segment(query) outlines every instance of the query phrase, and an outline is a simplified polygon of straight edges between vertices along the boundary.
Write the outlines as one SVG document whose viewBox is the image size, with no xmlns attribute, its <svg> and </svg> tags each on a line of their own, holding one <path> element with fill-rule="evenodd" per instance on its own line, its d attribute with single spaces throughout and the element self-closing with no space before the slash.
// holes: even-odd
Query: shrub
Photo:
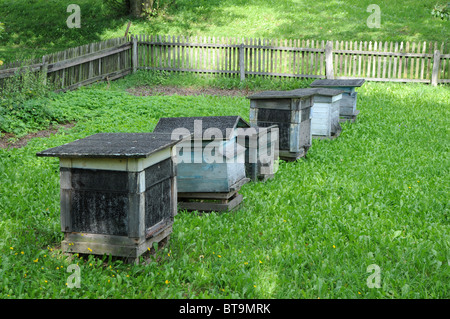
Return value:
<svg viewBox="0 0 450 319">
<path fill-rule="evenodd" d="M 450 20 L 450 2 L 446 3 L 448 4 L 436 4 L 432 10 L 431 13 L 434 17 L 442 18 L 440 19 L 444 20 Z"/>
<path fill-rule="evenodd" d="M 63 118 L 63 114 L 58 114 L 47 106 L 46 99 L 53 95 L 52 88 L 48 85 L 44 84 L 43 76 L 40 72 L 34 73 L 26 69 L 22 69 L 14 76 L 5 80 L 1 89 L 0 106 L 0 132 L 12 133 L 18 137 L 34 130 L 43 129 Z"/>
</svg>

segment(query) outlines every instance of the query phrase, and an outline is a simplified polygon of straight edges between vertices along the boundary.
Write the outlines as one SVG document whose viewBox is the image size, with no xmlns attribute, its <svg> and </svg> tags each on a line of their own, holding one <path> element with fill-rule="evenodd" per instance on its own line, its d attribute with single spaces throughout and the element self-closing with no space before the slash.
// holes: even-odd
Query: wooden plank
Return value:
<svg viewBox="0 0 450 319">
<path fill-rule="evenodd" d="M 376 76 L 378 77 L 382 77 L 381 72 L 382 59 L 381 56 L 378 56 L 377 72 Z M 383 47 L 383 45 L 381 41 L 380 41 L 378 46 L 378 50 L 381 51 Z"/>
<path fill-rule="evenodd" d="M 30 66 L 16 67 L 10 68 L 8 69 L 0 70 L 0 79 L 3 78 L 5 78 L 13 76 L 18 73 L 25 72 L 23 71 L 28 71 L 35 72 L 40 70 L 42 66 L 42 63 L 37 63 L 39 64 L 28 65 Z"/>
<path fill-rule="evenodd" d="M 439 77 L 440 63 L 440 53 L 439 49 L 434 51 L 433 66 L 431 80 L 431 85 L 433 86 L 437 86 Z"/>
<path fill-rule="evenodd" d="M 385 52 L 377 52 L 371 51 L 366 48 L 358 50 L 344 50 L 340 49 L 338 50 L 334 50 L 334 53 L 345 54 L 354 54 L 365 55 L 382 56 L 386 56 L 407 57 L 420 57 L 418 58 L 427 57 L 432 57 L 433 55 L 434 54 L 426 53 L 414 53 L 398 52 L 390 50 L 391 51 Z"/>
<path fill-rule="evenodd" d="M 405 63 L 404 67 L 403 78 L 408 78 L 408 71 L 409 71 L 408 67 L 410 67 L 410 60 L 408 56 L 407 55 L 404 59 L 404 63 Z M 409 41 L 407 41 L 405 47 L 406 54 L 407 52 L 408 54 L 410 50 L 410 46 Z"/>
<path fill-rule="evenodd" d="M 402 78 L 402 74 L 403 60 L 404 60 L 403 56 L 400 56 L 399 59 L 398 69 L 398 73 L 397 77 L 400 78 Z M 403 44 L 403 40 L 400 44 L 400 48 L 399 49 L 401 53 L 404 49 Z"/>
<path fill-rule="evenodd" d="M 367 43 L 368 45 L 367 41 L 364 41 L 364 51 L 368 52 L 368 53 L 363 55 L 363 63 L 362 70 L 363 74 L 362 75 L 363 77 L 367 77 L 368 75 L 366 71 L 366 66 L 367 62 L 366 64 L 368 58 L 367 54 L 371 52 L 367 51 Z"/>
<path fill-rule="evenodd" d="M 426 76 L 426 78 L 431 80 L 431 69 L 432 59 L 430 58 L 431 59 L 427 59 Z M 428 52 L 431 53 L 432 53 L 432 43 L 429 43 L 428 48 Z"/>
<path fill-rule="evenodd" d="M 65 87 L 55 91 L 58 92 L 63 92 L 76 89 L 82 86 L 85 86 L 93 83 L 99 81 L 110 80 L 114 80 L 125 76 L 131 73 L 132 69 L 131 68 L 127 68 L 127 69 L 122 70 L 100 75 L 95 77 L 78 82 Z"/>
<path fill-rule="evenodd" d="M 292 73 L 287 73 L 267 72 L 246 72 L 246 74 L 253 75 L 275 76 L 284 77 L 304 78 L 313 78 L 322 79 L 323 75 L 300 74 Z M 233 72 L 229 72 L 232 73 L 238 73 L 235 71 Z"/>
<path fill-rule="evenodd" d="M 364 79 L 367 81 L 371 81 L 390 82 L 407 82 L 426 83 L 430 83 L 430 80 L 426 79 L 399 79 L 393 78 L 395 79 L 385 78 L 377 78 L 365 77 Z M 346 77 L 340 76 L 342 77 L 335 77 L 335 79 L 355 79 L 352 77 Z"/>
<path fill-rule="evenodd" d="M 261 40 L 259 37 L 257 40 L 258 45 L 257 56 L 258 66 L 257 70 L 260 74 L 261 70 L 261 53 L 262 49 Z"/>
<path fill-rule="evenodd" d="M 241 72 L 239 71 L 232 71 L 220 70 L 210 69 L 212 70 L 206 69 L 184 68 L 179 68 L 149 67 L 140 67 L 137 69 L 144 70 L 165 71 L 177 72 L 177 71 L 182 72 L 186 72 L 207 73 L 213 73 L 234 74 L 238 74 Z M 246 72 L 246 74 L 270 75 L 272 75 L 280 76 L 280 74 L 271 74 L 267 73 L 265 74 L 261 74 L 258 72 Z"/>
<path fill-rule="evenodd" d="M 269 72 L 274 72 L 274 59 L 276 59 L 276 54 L 273 53 L 276 51 L 271 49 L 270 52 L 270 67 Z M 274 45 L 274 41 L 272 38 L 270 41 L 270 45 L 272 46 Z"/>
<path fill-rule="evenodd" d="M 416 66 L 415 67 L 415 76 L 411 78 L 419 79 L 419 71 L 421 59 L 420 58 L 416 58 L 415 61 Z M 417 43 L 417 47 L 416 49 L 417 53 L 420 53 L 421 46 L 420 48 L 420 43 Z"/>
<path fill-rule="evenodd" d="M 351 68 L 352 54 L 348 53 L 344 53 L 346 54 L 343 54 L 344 59 L 343 64 L 343 74 L 345 74 L 345 76 L 350 76 L 351 74 Z M 349 50 L 352 45 L 352 42 L 346 41 L 344 43 L 344 48 Z"/>
<path fill-rule="evenodd" d="M 416 58 L 414 58 L 414 57 L 410 59 L 410 72 L 409 77 L 410 79 L 414 79 L 415 62 Z M 415 54 L 416 44 L 415 42 L 412 42 L 411 47 L 411 52 Z"/>
<path fill-rule="evenodd" d="M 383 68 L 381 77 L 384 78 L 386 77 L 387 65 L 387 58 L 385 55 L 383 58 Z M 384 52 L 387 52 L 388 43 L 387 40 L 384 44 Z"/>
<path fill-rule="evenodd" d="M 243 43 L 239 49 L 239 65 L 240 77 L 240 81 L 244 81 L 245 79 L 245 50 L 244 45 Z"/>
<path fill-rule="evenodd" d="M 178 192 L 178 198 L 183 200 L 186 199 L 210 199 L 225 200 L 229 199 L 234 196 L 237 192 L 237 190 L 226 193 L 215 193 L 195 192 Z"/>
<path fill-rule="evenodd" d="M 424 79 L 424 71 L 426 63 L 426 59 L 424 58 L 422 59 L 421 68 L 421 72 L 420 79 Z M 423 42 L 422 51 L 424 54 L 426 51 L 426 42 Z"/>
<path fill-rule="evenodd" d="M 191 202 L 179 201 L 178 205 L 182 210 L 195 211 L 209 212 L 213 211 L 220 212 L 230 211 L 236 208 L 243 200 L 243 196 L 240 194 L 236 194 L 236 196 L 230 200 L 224 203 L 206 202 L 201 202 L 199 201 L 195 202 Z"/>
<path fill-rule="evenodd" d="M 326 78 L 328 79 L 334 79 L 333 60 L 333 45 L 331 41 L 327 41 L 325 51 L 325 58 Z M 302 61 L 302 73 L 304 72 L 303 67 L 303 58 Z"/>
<path fill-rule="evenodd" d="M 310 67 L 309 74 L 314 74 L 315 61 L 314 60 L 314 52 L 309 52 L 310 58 Z M 312 40 L 311 43 L 311 47 L 315 46 L 314 45 L 314 40 Z M 308 39 L 308 43 L 309 45 L 309 41 Z"/>
<path fill-rule="evenodd" d="M 139 66 L 138 63 L 138 44 L 137 39 L 138 38 L 134 37 L 133 38 L 132 44 L 133 42 L 132 49 L 132 58 L 133 72 L 134 74 L 137 70 Z"/>
<path fill-rule="evenodd" d="M 184 43 L 174 42 L 157 41 L 149 42 L 143 41 L 141 42 L 149 45 L 160 46 L 177 46 L 209 48 L 239 48 L 239 44 L 235 43 L 233 44 L 222 42 L 224 43 L 203 43 L 197 40 L 194 42 L 186 42 Z M 319 48 L 312 48 L 308 46 L 298 47 L 293 47 L 289 46 L 286 41 L 284 46 L 272 45 L 265 45 L 260 42 L 261 38 L 257 39 L 254 39 L 255 44 L 246 45 L 246 48 L 259 49 L 272 50 L 295 51 L 302 52 L 300 51 L 311 52 L 324 52 L 324 50 Z"/>
<path fill-rule="evenodd" d="M 372 58 L 372 41 L 369 41 L 369 44 L 368 49 L 370 52 L 369 56 L 368 54 L 367 70 L 366 77 L 371 77 L 372 73 L 371 75 Z"/>
<path fill-rule="evenodd" d="M 318 52 L 314 52 L 315 66 L 316 66 L 314 75 L 319 75 L 320 73 L 320 58 L 321 54 Z M 320 44 L 318 40 L 317 42 L 316 40 L 315 45 L 316 48 L 320 48 Z"/>
<path fill-rule="evenodd" d="M 320 55 L 320 75 L 325 75 L 325 64 L 324 58 L 325 60 L 325 56 L 324 52 L 321 52 Z M 325 49 L 325 42 L 323 39 L 321 42 L 321 49 Z"/>
<path fill-rule="evenodd" d="M 398 58 L 397 60 L 398 55 L 394 55 L 393 64 L 393 70 L 392 77 L 394 78 L 398 78 L 397 73 L 397 62 Z M 394 49 L 396 53 L 398 50 L 398 42 L 395 42 L 395 49 Z"/>
</svg>

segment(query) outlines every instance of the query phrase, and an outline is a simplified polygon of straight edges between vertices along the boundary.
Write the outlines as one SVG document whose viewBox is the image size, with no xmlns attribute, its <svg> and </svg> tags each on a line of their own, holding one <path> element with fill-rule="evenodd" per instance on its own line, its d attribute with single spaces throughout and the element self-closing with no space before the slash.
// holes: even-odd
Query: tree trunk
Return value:
<svg viewBox="0 0 450 319">
<path fill-rule="evenodd" d="M 141 17 L 142 13 L 142 0 L 130 0 L 130 14 L 134 17 L 138 18 Z"/>
</svg>

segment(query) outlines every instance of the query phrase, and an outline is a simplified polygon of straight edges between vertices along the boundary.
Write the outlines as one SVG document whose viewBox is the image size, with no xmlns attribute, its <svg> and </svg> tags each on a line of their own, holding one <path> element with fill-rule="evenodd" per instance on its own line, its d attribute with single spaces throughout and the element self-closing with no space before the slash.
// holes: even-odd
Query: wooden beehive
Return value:
<svg viewBox="0 0 450 319">
<path fill-rule="evenodd" d="M 276 161 L 278 158 L 278 151 L 279 131 L 278 126 L 274 125 L 269 127 L 253 127 L 245 129 L 238 135 L 237 140 L 239 144 L 245 147 L 245 166 L 246 176 L 255 182 L 264 181 L 273 177 L 276 171 Z"/>
<path fill-rule="evenodd" d="M 355 121 L 358 114 L 359 114 L 359 110 L 356 109 L 357 105 L 357 93 L 355 90 L 356 87 L 361 87 L 365 81 L 364 79 L 319 79 L 321 80 L 316 80 L 309 85 L 313 88 L 329 88 L 343 90 L 344 92 L 342 98 L 340 102 L 340 117 L 341 121 Z"/>
<path fill-rule="evenodd" d="M 312 135 L 313 137 L 332 138 L 339 136 L 341 129 L 339 122 L 339 110 L 343 91 L 339 90 L 323 88 L 317 90 L 316 94 L 314 96 L 314 104 L 312 108 L 311 129 Z"/>
<path fill-rule="evenodd" d="M 177 177 L 178 205 L 180 209 L 204 211 L 228 211 L 238 206 L 242 201 L 242 196 L 238 192 L 242 185 L 249 181 L 245 173 L 245 149 L 236 142 L 238 129 L 250 127 L 248 123 L 238 116 L 212 116 L 208 117 L 189 117 L 161 118 L 155 127 L 154 132 L 172 133 L 176 135 L 193 133 L 193 138 L 177 144 L 178 172 Z"/>
<path fill-rule="evenodd" d="M 266 91 L 247 97 L 250 101 L 250 124 L 254 127 L 265 127 L 277 125 L 279 129 L 279 157 L 284 160 L 292 161 L 304 156 L 311 145 L 312 140 L 311 127 L 311 108 L 313 105 L 313 97 L 317 89 L 308 89 L 299 89 L 288 91 Z"/>
<path fill-rule="evenodd" d="M 173 140 L 169 134 L 140 133 L 100 133 L 60 146 L 37 153 L 37 156 L 60 157 L 60 185 L 61 229 L 64 234 L 64 239 L 61 244 L 63 252 L 118 256 L 134 262 L 155 242 L 166 240 L 172 231 L 173 219 L 177 212 L 176 173 L 176 165 L 174 147 L 179 140 Z"/>
</svg>

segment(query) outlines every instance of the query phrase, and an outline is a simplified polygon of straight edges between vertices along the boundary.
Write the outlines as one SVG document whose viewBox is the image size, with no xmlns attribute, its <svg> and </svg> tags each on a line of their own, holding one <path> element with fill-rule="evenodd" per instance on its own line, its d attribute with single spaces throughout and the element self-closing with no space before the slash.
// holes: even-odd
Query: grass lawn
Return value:
<svg viewBox="0 0 450 319">
<path fill-rule="evenodd" d="M 450 22 L 433 17 L 431 12 L 435 4 L 447 2 L 443 0 L 381 0 L 376 2 L 381 12 L 381 28 L 369 28 L 365 22 L 373 12 L 367 12 L 368 5 L 375 3 L 371 0 L 321 0 L 317 1 L 291 0 L 177 0 L 176 5 L 160 11 L 158 15 L 149 19 L 132 19 L 130 34 L 159 34 L 193 36 L 248 37 L 284 39 L 299 39 L 345 41 L 407 41 L 448 42 L 449 26 Z M 40 57 L 44 54 L 63 50 L 67 48 L 115 37 L 123 36 L 130 18 L 126 14 L 114 12 L 106 7 L 103 0 L 76 0 L 81 10 L 81 28 L 67 28 L 66 21 L 71 13 L 67 13 L 67 6 L 74 2 L 70 0 L 43 1 L 39 0 L 2 0 L 0 4 L 0 21 L 5 24 L 5 32 L 0 34 L 0 60 L 7 62 L 32 56 Z M 169 2 L 161 0 L 162 4 Z"/>
<path fill-rule="evenodd" d="M 335 140 L 315 140 L 306 157 L 291 163 L 282 162 L 274 179 L 263 183 L 248 183 L 242 189 L 245 204 L 234 213 L 198 215 L 181 211 L 175 218 L 174 231 L 167 246 L 159 250 L 148 265 L 129 265 L 106 257 L 82 256 L 66 256 L 57 248 L 62 238 L 59 216 L 59 159 L 35 157 L 36 152 L 99 132 L 151 132 L 161 116 L 239 115 L 248 120 L 249 102 L 245 97 L 199 96 L 135 96 L 127 93 L 126 88 L 144 85 L 211 86 L 219 88 L 239 87 L 239 82 L 231 78 L 197 77 L 193 75 L 172 75 L 139 72 L 115 83 L 95 85 L 64 94 L 53 95 L 36 103 L 36 107 L 45 106 L 69 120 L 77 121 L 75 127 L 47 138 L 32 139 L 26 147 L 0 151 L 0 298 L 340 298 L 449 298 L 450 244 L 448 195 L 449 189 L 449 119 L 450 90 L 448 86 L 433 87 L 419 84 L 367 83 L 358 90 L 358 108 L 361 112 L 356 123 L 344 124 L 342 134 Z M 309 82 L 251 79 L 240 87 L 250 89 L 284 89 L 306 86 Z M 66 284 L 70 274 L 66 270 L 74 262 L 81 268 L 81 287 L 69 289 Z M 380 268 L 380 288 L 369 288 L 366 281 L 372 273 L 366 271 L 373 263 Z"/>
</svg>

